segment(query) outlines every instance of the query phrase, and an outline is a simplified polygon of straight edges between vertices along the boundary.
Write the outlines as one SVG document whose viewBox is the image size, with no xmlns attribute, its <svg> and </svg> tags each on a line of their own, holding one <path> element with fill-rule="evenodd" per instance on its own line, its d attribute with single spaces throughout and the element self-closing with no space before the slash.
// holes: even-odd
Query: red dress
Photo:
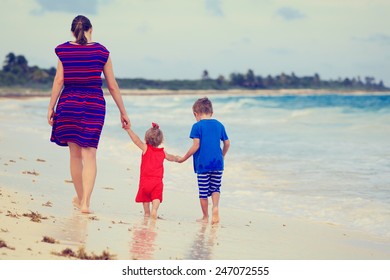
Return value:
<svg viewBox="0 0 390 280">
<path fill-rule="evenodd" d="M 157 148 L 147 144 L 147 148 L 146 152 L 142 156 L 140 171 L 140 176 L 139 187 L 135 202 L 151 202 L 156 199 L 159 199 L 162 203 L 163 183 L 163 177 L 164 169 L 163 164 L 165 156 L 164 148 Z"/>
</svg>

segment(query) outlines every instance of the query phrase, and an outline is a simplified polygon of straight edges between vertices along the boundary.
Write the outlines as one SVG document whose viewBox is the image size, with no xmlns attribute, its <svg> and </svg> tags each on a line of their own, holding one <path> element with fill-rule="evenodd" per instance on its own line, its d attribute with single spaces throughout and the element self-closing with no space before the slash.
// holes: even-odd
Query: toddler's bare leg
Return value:
<svg viewBox="0 0 390 280">
<path fill-rule="evenodd" d="M 149 217 L 151 212 L 150 211 L 150 202 L 144 202 L 143 205 L 144 211 L 144 215 L 145 217 Z"/>
<path fill-rule="evenodd" d="M 157 213 L 160 203 L 161 203 L 159 199 L 154 199 L 152 202 L 151 218 L 153 219 L 157 219 Z"/>
</svg>

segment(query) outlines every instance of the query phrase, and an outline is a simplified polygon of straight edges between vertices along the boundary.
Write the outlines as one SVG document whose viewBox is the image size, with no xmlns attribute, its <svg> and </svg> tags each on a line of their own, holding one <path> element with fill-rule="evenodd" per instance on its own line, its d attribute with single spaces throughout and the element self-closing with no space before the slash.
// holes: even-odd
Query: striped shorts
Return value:
<svg viewBox="0 0 390 280">
<path fill-rule="evenodd" d="M 197 174 L 198 185 L 199 191 L 199 198 L 201 198 L 206 199 L 212 195 L 212 193 L 216 192 L 220 193 L 221 182 L 222 178 L 223 171 L 211 171 L 207 173 Z"/>
</svg>

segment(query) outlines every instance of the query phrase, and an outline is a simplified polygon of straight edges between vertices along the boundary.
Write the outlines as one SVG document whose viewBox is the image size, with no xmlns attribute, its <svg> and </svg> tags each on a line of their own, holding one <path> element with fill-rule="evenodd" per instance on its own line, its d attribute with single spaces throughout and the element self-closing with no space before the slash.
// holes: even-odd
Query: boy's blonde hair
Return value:
<svg viewBox="0 0 390 280">
<path fill-rule="evenodd" d="M 211 101 L 206 97 L 198 99 L 195 103 L 194 103 L 192 108 L 194 113 L 203 114 L 213 114 L 213 109 Z"/>
<path fill-rule="evenodd" d="M 145 139 L 146 143 L 154 147 L 158 147 L 163 141 L 163 132 L 159 129 L 159 125 L 155 123 L 152 123 L 152 128 L 148 129 L 145 134 Z"/>
</svg>

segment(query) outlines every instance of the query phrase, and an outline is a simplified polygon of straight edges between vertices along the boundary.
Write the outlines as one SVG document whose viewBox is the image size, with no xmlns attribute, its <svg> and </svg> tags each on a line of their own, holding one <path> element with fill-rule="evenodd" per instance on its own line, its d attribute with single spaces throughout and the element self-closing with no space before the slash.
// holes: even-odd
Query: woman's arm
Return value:
<svg viewBox="0 0 390 280">
<path fill-rule="evenodd" d="M 109 57 L 104 67 L 103 71 L 107 84 L 108 89 L 117 106 L 119 110 L 121 115 L 121 119 L 122 127 L 126 128 L 130 126 L 130 121 L 127 115 L 127 114 L 123 101 L 120 91 L 120 90 L 114 75 L 112 62 L 110 57 Z"/>
<path fill-rule="evenodd" d="M 47 117 L 49 125 L 53 125 L 54 112 L 54 108 L 56 104 L 64 84 L 64 71 L 63 67 L 62 62 L 58 59 L 56 74 L 53 81 L 52 89 L 51 94 L 51 98 L 48 106 L 48 110 Z"/>
<path fill-rule="evenodd" d="M 177 162 L 181 163 L 185 161 L 190 157 L 199 149 L 200 145 L 200 139 L 198 138 L 193 138 L 193 143 L 191 147 L 189 149 L 185 156 L 181 158 L 179 158 Z"/>
<path fill-rule="evenodd" d="M 129 135 L 135 145 L 136 145 L 141 149 L 143 153 L 145 153 L 147 149 L 147 147 L 146 143 L 143 142 L 133 130 L 129 127 L 125 129 Z"/>
</svg>

